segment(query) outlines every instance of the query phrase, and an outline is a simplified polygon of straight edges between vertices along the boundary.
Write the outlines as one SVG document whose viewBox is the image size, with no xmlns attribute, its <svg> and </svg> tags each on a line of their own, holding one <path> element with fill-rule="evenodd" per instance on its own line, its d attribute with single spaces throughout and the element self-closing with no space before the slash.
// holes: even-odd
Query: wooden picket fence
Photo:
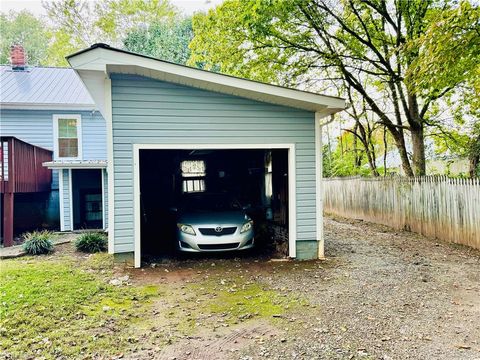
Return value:
<svg viewBox="0 0 480 360">
<path fill-rule="evenodd" d="M 324 178 L 324 209 L 326 213 L 330 213 L 345 217 L 359 219 L 382 224 L 398 229 L 404 229 L 443 240 L 469 246 L 480 249 L 480 179 L 457 179 L 440 176 L 427 176 L 410 178 L 398 177 L 376 178 Z"/>
</svg>

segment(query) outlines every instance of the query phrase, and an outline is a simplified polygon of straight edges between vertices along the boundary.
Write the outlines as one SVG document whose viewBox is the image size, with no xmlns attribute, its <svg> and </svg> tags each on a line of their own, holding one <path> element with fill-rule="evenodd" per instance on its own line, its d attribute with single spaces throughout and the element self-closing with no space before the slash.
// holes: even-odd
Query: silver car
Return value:
<svg viewBox="0 0 480 360">
<path fill-rule="evenodd" d="M 254 247 L 254 235 L 253 222 L 246 212 L 246 208 L 242 207 L 238 201 L 225 194 L 217 194 L 197 193 L 185 195 L 181 204 L 177 210 L 178 214 L 177 221 L 177 232 L 178 246 L 180 251 L 189 252 L 208 252 L 242 250 L 248 249 Z"/>
</svg>

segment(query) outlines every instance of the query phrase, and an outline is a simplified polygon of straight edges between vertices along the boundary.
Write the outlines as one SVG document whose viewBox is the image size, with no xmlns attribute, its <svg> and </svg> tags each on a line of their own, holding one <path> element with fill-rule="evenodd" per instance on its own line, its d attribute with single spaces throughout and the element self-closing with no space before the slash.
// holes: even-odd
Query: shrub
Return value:
<svg viewBox="0 0 480 360">
<path fill-rule="evenodd" d="M 53 236 L 53 233 L 45 230 L 46 231 L 36 231 L 25 233 L 23 236 L 24 241 L 23 248 L 27 254 L 34 255 L 47 254 L 53 252 L 53 244 L 52 240 Z"/>
<path fill-rule="evenodd" d="M 89 232 L 83 234 L 79 236 L 75 242 L 75 246 L 78 251 L 89 253 L 93 253 L 102 252 L 107 250 L 107 240 L 106 236 L 102 233 L 96 232 Z"/>
</svg>

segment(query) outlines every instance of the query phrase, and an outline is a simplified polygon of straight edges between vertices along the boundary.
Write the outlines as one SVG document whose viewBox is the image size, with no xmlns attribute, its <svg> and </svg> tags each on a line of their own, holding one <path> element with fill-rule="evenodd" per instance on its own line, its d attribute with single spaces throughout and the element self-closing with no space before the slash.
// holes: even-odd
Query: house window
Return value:
<svg viewBox="0 0 480 360">
<path fill-rule="evenodd" d="M 64 158 L 76 159 L 81 158 L 81 119 L 79 115 L 54 115 L 55 142 L 55 158 Z"/>
<path fill-rule="evenodd" d="M 181 167 L 183 183 L 182 189 L 184 193 L 203 192 L 205 191 L 205 184 L 206 168 L 205 161 L 201 160 L 187 160 L 181 162 Z"/>
</svg>

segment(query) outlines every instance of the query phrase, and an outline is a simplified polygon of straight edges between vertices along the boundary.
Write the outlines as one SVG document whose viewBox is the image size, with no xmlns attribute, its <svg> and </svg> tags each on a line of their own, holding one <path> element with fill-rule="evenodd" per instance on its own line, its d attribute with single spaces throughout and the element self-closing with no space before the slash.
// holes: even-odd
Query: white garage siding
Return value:
<svg viewBox="0 0 480 360">
<path fill-rule="evenodd" d="M 315 196 L 315 146 L 314 113 L 193 88 L 133 75 L 112 74 L 112 123 L 113 139 L 115 215 L 114 220 L 114 252 L 134 252 L 133 144 L 283 144 L 294 143 L 296 148 L 297 236 L 297 257 L 303 257 L 298 252 L 300 243 L 304 241 L 312 257 L 316 256 L 316 221 Z"/>
</svg>

